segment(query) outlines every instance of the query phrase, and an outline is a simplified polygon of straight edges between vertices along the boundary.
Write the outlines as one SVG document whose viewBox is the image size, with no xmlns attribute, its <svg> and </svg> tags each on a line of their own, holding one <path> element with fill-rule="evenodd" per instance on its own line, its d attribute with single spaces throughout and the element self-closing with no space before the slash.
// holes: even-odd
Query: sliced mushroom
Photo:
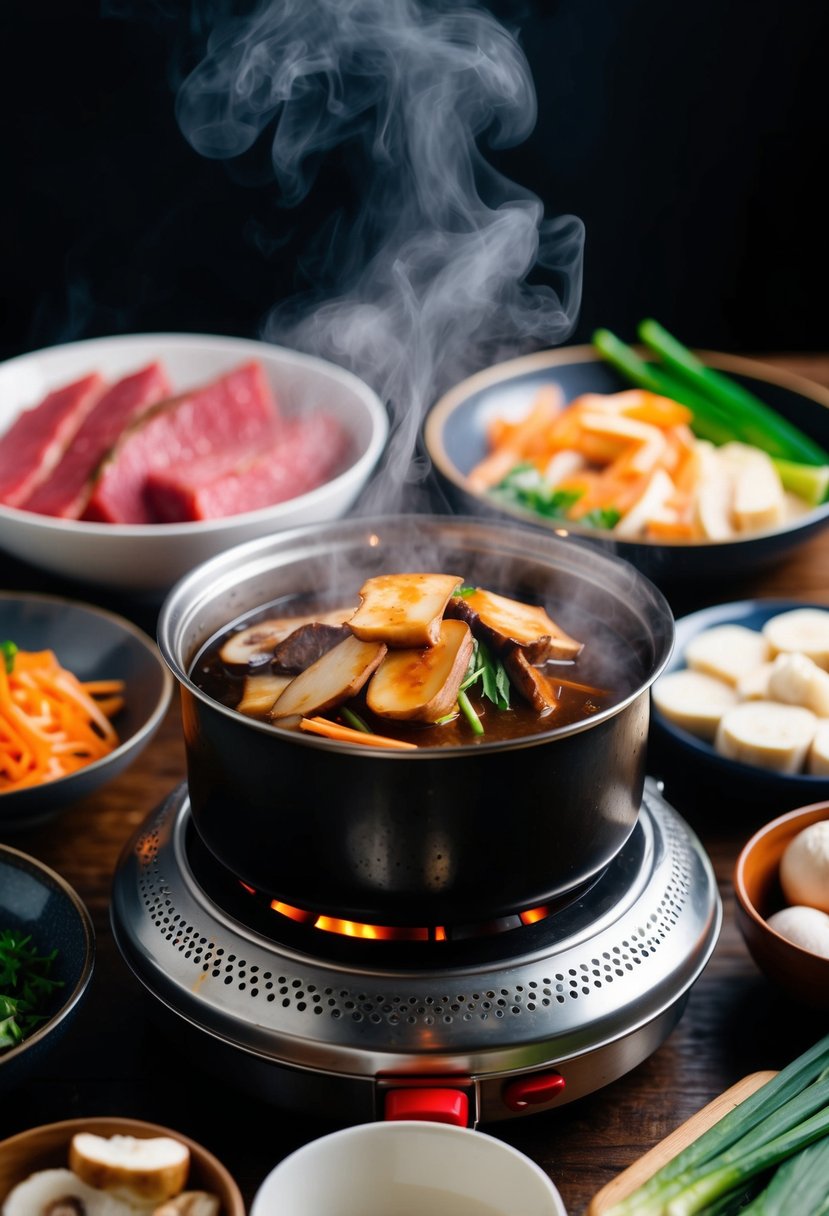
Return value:
<svg viewBox="0 0 829 1216">
<path fill-rule="evenodd" d="M 242 697 L 236 708 L 241 713 L 252 717 L 267 718 L 274 703 L 287 686 L 292 682 L 293 676 L 277 674 L 268 669 L 260 672 L 254 672 L 245 678 Z"/>
<path fill-rule="evenodd" d="M 555 685 L 543 670 L 532 665 L 523 650 L 516 647 L 506 653 L 503 661 L 511 680 L 520 693 L 540 716 L 545 716 L 557 708 L 559 701 Z"/>
<path fill-rule="evenodd" d="M 260 621 L 234 634 L 225 641 L 219 652 L 220 659 L 231 668 L 254 667 L 270 661 L 275 647 L 302 626 L 314 623 L 338 626 L 343 624 L 355 610 L 352 606 L 324 612 L 308 613 L 301 616 L 273 618 Z"/>
<path fill-rule="evenodd" d="M 472 634 L 464 621 L 448 620 L 442 622 L 438 641 L 434 646 L 388 652 L 367 688 L 366 704 L 377 716 L 390 719 L 434 722 L 452 712 L 456 706 L 459 688 L 468 669 L 473 649 Z"/>
<path fill-rule="evenodd" d="M 383 642 L 365 642 L 350 635 L 291 681 L 275 702 L 270 713 L 271 720 L 278 721 L 299 715 L 310 716 L 334 707 L 356 695 L 381 662 L 388 649 Z"/>
<path fill-rule="evenodd" d="M 221 1205 L 218 1197 L 208 1192 L 202 1191 L 185 1191 L 156 1208 L 151 1216 L 219 1216 Z"/>
<path fill-rule="evenodd" d="M 70 1143 L 69 1158 L 70 1169 L 88 1186 L 99 1189 L 132 1203 L 141 1202 L 158 1204 L 180 1192 L 186 1184 L 190 1161 L 188 1146 L 171 1137 L 140 1138 L 118 1135 L 106 1137 L 84 1132 L 74 1135 Z"/>
<path fill-rule="evenodd" d="M 342 624 L 336 625 L 317 621 L 303 625 L 296 629 L 274 648 L 271 667 L 276 674 L 295 675 L 305 670 L 336 645 L 350 635 L 348 628 Z"/>
<path fill-rule="evenodd" d="M 480 636 L 498 652 L 505 652 L 519 646 L 531 663 L 539 663 L 551 659 L 576 659 L 584 645 L 565 633 L 547 613 L 543 607 L 525 604 L 477 587 L 471 594 L 452 598 L 447 610 L 449 615 L 466 620 L 475 634 Z"/>
<path fill-rule="evenodd" d="M 382 641 L 390 647 L 404 649 L 435 645 L 439 639 L 441 621 L 449 599 L 462 582 L 461 576 L 423 573 L 402 573 L 375 577 L 366 581 L 360 589 L 361 605 L 347 623 L 354 635 L 364 641 Z"/>
</svg>

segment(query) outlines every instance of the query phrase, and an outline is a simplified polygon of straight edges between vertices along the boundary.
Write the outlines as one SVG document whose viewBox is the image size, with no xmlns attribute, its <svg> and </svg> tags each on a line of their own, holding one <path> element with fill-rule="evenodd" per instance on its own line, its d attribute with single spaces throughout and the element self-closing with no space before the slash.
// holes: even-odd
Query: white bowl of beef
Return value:
<svg viewBox="0 0 829 1216">
<path fill-rule="evenodd" d="M 236 544 L 287 527 L 339 518 L 351 505 L 371 474 L 385 443 L 388 427 L 385 409 L 373 390 L 350 372 L 325 361 L 262 342 L 209 335 L 148 334 L 87 340 L 22 355 L 0 365 L 0 548 L 22 560 L 64 577 L 122 590 L 160 593 L 195 565 Z"/>
</svg>

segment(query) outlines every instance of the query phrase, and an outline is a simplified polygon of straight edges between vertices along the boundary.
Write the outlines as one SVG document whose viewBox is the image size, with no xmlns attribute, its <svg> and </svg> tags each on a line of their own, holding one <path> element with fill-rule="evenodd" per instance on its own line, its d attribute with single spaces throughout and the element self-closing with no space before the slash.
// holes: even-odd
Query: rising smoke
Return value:
<svg viewBox="0 0 829 1216">
<path fill-rule="evenodd" d="M 383 471 L 361 508 L 366 511 L 410 508 L 427 468 L 416 458 L 417 438 L 426 409 L 447 386 L 484 365 L 566 339 L 574 325 L 580 299 L 583 230 L 574 217 L 545 219 L 540 199 L 494 170 L 478 146 L 507 147 L 523 141 L 535 125 L 536 101 L 528 64 L 516 40 L 491 14 L 474 5 L 413 0 L 263 0 L 251 15 L 215 25 L 204 57 L 178 89 L 177 114 L 184 135 L 203 156 L 233 159 L 269 139 L 272 169 L 284 206 L 297 207 L 313 191 L 319 168 L 332 154 L 349 159 L 363 187 L 356 214 L 330 203 L 330 217 L 303 261 L 304 274 L 327 286 L 277 304 L 264 323 L 264 338 L 328 358 L 355 371 L 389 403 L 393 428 Z M 558 288 L 528 284 L 527 277 L 537 264 L 552 272 Z"/>
</svg>

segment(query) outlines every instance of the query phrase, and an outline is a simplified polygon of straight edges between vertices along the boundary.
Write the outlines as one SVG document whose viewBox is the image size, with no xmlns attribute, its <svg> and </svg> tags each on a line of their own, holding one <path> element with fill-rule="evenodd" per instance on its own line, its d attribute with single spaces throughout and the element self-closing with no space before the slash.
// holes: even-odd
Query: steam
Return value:
<svg viewBox="0 0 829 1216">
<path fill-rule="evenodd" d="M 275 306 L 264 322 L 263 338 L 327 358 L 356 372 L 390 404 L 392 429 L 384 467 L 361 506 L 366 512 L 410 507 L 428 467 L 416 453 L 419 429 L 428 407 L 444 389 L 483 365 L 565 340 L 573 328 L 580 298 L 583 227 L 574 217 L 545 220 L 540 199 L 497 172 L 480 152 L 479 140 L 497 149 L 521 142 L 535 126 L 536 100 L 528 65 L 515 39 L 492 15 L 473 5 L 428 3 L 424 0 L 264 0 L 250 16 L 219 24 L 210 36 L 205 57 L 180 86 L 176 111 L 182 131 L 195 149 L 207 157 L 235 159 L 268 138 L 271 165 L 284 207 L 298 207 L 319 184 L 320 169 L 333 157 L 359 189 L 359 204 L 352 214 L 346 200 L 332 199 L 327 221 L 303 257 L 301 271 L 313 288 Z M 536 264 L 551 272 L 558 288 L 526 282 Z"/>
</svg>

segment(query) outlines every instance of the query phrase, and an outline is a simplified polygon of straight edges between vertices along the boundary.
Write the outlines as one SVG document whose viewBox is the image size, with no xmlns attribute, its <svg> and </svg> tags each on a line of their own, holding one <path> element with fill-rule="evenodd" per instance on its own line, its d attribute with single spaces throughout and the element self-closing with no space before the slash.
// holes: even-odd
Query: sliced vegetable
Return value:
<svg viewBox="0 0 829 1216">
<path fill-rule="evenodd" d="M 808 656 L 821 668 L 829 670 L 829 610 L 803 607 L 790 610 L 776 615 L 765 623 L 762 631 L 773 653 L 799 652 Z"/>
<path fill-rule="evenodd" d="M 540 715 L 547 715 L 557 708 L 559 701 L 555 688 L 544 670 L 532 665 L 524 652 L 520 648 L 515 648 L 505 655 L 504 661 L 510 677 L 523 696 Z"/>
<path fill-rule="evenodd" d="M 291 676 L 273 673 L 269 670 L 256 671 L 246 677 L 243 686 L 243 695 L 236 708 L 240 713 L 259 718 L 267 718 L 276 700 L 292 680 Z"/>
<path fill-rule="evenodd" d="M 650 319 L 640 322 L 637 335 L 663 362 L 670 371 L 733 418 L 735 427 L 739 429 L 740 437 L 775 456 L 808 464 L 825 465 L 829 460 L 829 454 L 781 415 L 763 403 L 751 392 L 734 380 L 707 366 L 655 321 Z"/>
<path fill-rule="evenodd" d="M 701 671 L 683 669 L 662 675 L 653 686 L 653 702 L 657 709 L 670 721 L 692 734 L 709 741 L 714 740 L 719 723 L 725 711 L 738 703 L 737 694 L 734 689 L 723 681 Z"/>
<path fill-rule="evenodd" d="M 445 620 L 441 623 L 439 639 L 434 646 L 410 650 L 388 651 L 367 687 L 366 704 L 380 718 L 423 721 L 433 723 L 453 710 L 473 652 L 473 640 L 468 624 L 459 620 Z"/>
<path fill-rule="evenodd" d="M 47 953 L 40 953 L 31 936 L 12 929 L 0 930 L 0 1051 L 16 1046 L 45 1020 L 45 1011 L 55 991 L 63 985 L 63 981 L 53 978 L 51 974 L 57 954 L 56 948 Z"/>
<path fill-rule="evenodd" d="M 726 711 L 721 718 L 715 737 L 715 748 L 722 755 L 739 762 L 783 773 L 796 773 L 803 770 L 817 728 L 817 719 L 811 711 L 798 706 L 758 700 L 744 702 Z"/>
<path fill-rule="evenodd" d="M 583 644 L 566 634 L 547 613 L 543 607 L 524 603 L 478 588 L 472 594 L 452 603 L 449 610 L 469 621 L 474 631 L 482 633 L 488 643 L 497 651 L 519 647 L 524 650 L 530 662 L 543 662 L 550 658 L 573 659 L 583 650 Z"/>
<path fill-rule="evenodd" d="M 417 750 L 417 745 L 407 742 L 344 726 L 323 717 L 318 716 L 310 718 L 303 717 L 299 722 L 299 729 L 338 741 L 388 749 L 409 750 Z"/>
<path fill-rule="evenodd" d="M 275 701 L 270 713 L 271 719 L 275 721 L 300 715 L 307 717 L 337 706 L 356 694 L 364 685 L 379 665 L 388 650 L 383 642 L 366 642 L 351 636 L 326 653 L 315 663 L 293 679 Z"/>
<path fill-rule="evenodd" d="M 464 580 L 460 576 L 422 573 L 402 573 L 374 577 L 366 581 L 360 589 L 361 605 L 347 623 L 354 636 L 365 642 L 381 640 L 391 648 L 409 648 L 435 645 L 439 638 L 441 621 L 449 599 Z"/>
<path fill-rule="evenodd" d="M 314 623 L 336 626 L 342 625 L 355 610 L 352 606 L 300 616 L 267 618 L 233 634 L 225 641 L 220 650 L 220 657 L 225 664 L 232 668 L 264 665 L 270 662 L 275 647 L 303 626 Z"/>
<path fill-rule="evenodd" d="M 724 624 L 706 629 L 688 642 L 685 651 L 685 660 L 689 667 L 715 677 L 735 687 L 740 678 L 752 671 L 771 657 L 770 647 L 763 633 L 738 624 Z"/>
</svg>

